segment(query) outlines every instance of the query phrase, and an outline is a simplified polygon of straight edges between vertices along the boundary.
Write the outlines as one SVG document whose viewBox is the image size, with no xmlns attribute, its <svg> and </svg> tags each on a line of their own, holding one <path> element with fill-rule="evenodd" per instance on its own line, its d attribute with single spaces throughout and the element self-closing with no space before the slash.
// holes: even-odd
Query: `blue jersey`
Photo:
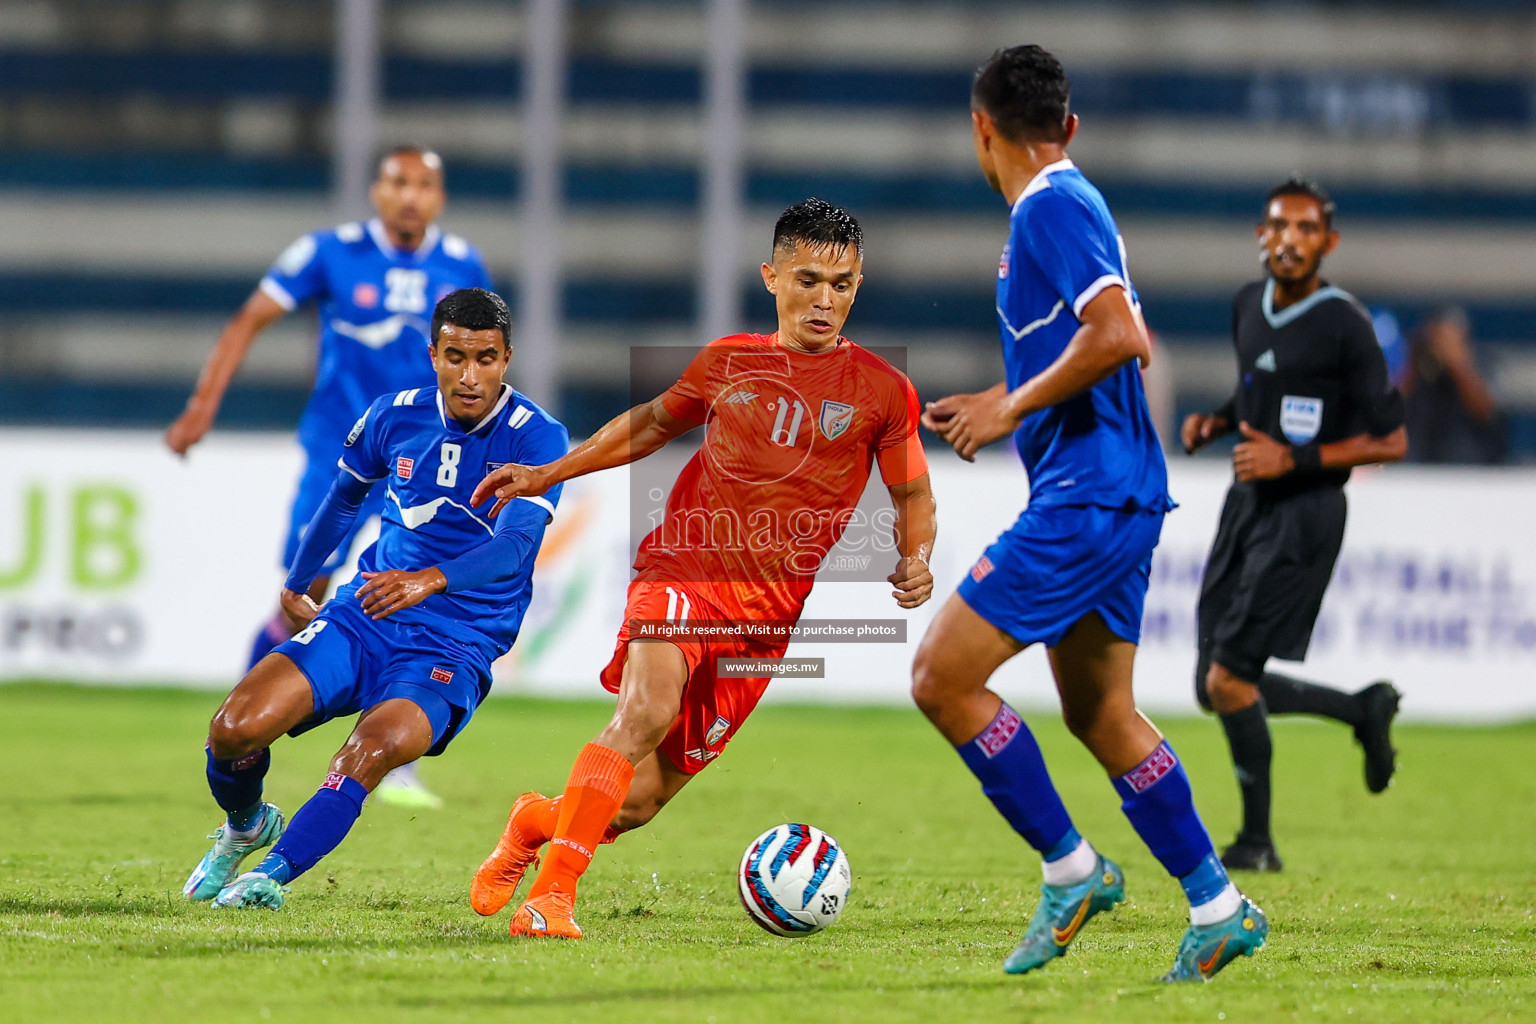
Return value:
<svg viewBox="0 0 1536 1024">
<path fill-rule="evenodd" d="M 491 658 L 510 650 L 532 595 L 531 578 L 539 539 L 560 498 L 560 485 L 541 496 L 515 499 L 494 520 L 488 517 L 489 503 L 477 509 L 469 505 L 474 488 L 490 471 L 506 463 L 543 465 L 567 454 L 568 434 L 563 425 L 505 383 L 497 404 L 478 424 L 466 431 L 447 411 L 437 388 L 414 389 L 378 398 L 347 436 L 339 467 L 362 481 L 387 487 L 379 539 L 359 557 L 359 573 L 395 569 L 413 571 L 441 565 L 483 544 L 502 531 L 521 530 L 534 538 L 514 575 L 464 591 L 439 593 L 390 617 L 396 623 L 425 625 L 484 650 L 494 648 Z M 335 602 L 350 602 L 363 581 L 361 575 L 338 590 Z"/>
<path fill-rule="evenodd" d="M 1065 159 L 1042 169 L 1013 205 L 1008 242 L 999 265 L 997 304 L 1008 387 L 1011 391 L 1043 371 L 1061 355 L 1080 326 L 1078 314 L 1107 287 L 1121 286 L 1136 300 L 1127 269 L 1123 243 L 1103 197 L 1071 163 Z M 1030 479 L 1030 507 L 1071 505 L 1163 511 L 1171 510 L 1164 457 L 1148 411 L 1138 366 L 1133 361 L 1085 392 L 1025 418 L 1013 436 Z"/>
<path fill-rule="evenodd" d="M 477 252 L 463 239 L 430 226 L 415 252 L 401 252 L 391 244 L 380 220 L 363 223 L 353 222 L 302 236 L 285 250 L 259 284 L 262 291 L 288 311 L 313 299 L 319 304 L 320 339 L 316 382 L 299 425 L 299 439 L 306 449 L 319 449 L 327 466 L 335 457 L 334 446 L 377 395 L 436 384 L 427 349 L 432 312 L 437 301 L 450 292 L 465 287 L 491 288 L 491 280 Z"/>
</svg>

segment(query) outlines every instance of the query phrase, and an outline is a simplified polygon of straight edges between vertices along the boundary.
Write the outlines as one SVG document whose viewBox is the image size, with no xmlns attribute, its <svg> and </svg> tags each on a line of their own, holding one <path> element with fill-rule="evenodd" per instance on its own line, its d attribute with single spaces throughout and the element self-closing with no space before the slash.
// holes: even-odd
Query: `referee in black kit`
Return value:
<svg viewBox="0 0 1536 1024">
<path fill-rule="evenodd" d="M 1211 415 L 1191 414 L 1182 425 L 1182 441 L 1188 453 L 1236 429 L 1242 436 L 1233 453 L 1235 480 L 1228 493 L 1201 587 L 1196 692 L 1203 707 L 1218 713 L 1229 742 L 1244 804 L 1242 830 L 1221 857 L 1228 869 L 1280 871 L 1270 827 L 1272 745 L 1267 714 L 1312 714 L 1347 723 L 1364 749 L 1366 785 L 1372 793 L 1386 789 L 1396 766 L 1389 731 L 1400 693 L 1385 681 L 1353 694 L 1264 670 L 1269 658 L 1303 659 L 1342 542 L 1347 512 L 1343 488 L 1353 466 L 1401 460 L 1407 448 L 1403 400 L 1391 383 L 1369 316 L 1354 297 L 1318 277 L 1323 258 L 1337 246 L 1333 203 L 1316 184 L 1294 177 L 1270 191 L 1257 232 L 1266 278 L 1243 287 L 1234 300 L 1233 333 L 1240 379 L 1234 395 Z"/>
</svg>

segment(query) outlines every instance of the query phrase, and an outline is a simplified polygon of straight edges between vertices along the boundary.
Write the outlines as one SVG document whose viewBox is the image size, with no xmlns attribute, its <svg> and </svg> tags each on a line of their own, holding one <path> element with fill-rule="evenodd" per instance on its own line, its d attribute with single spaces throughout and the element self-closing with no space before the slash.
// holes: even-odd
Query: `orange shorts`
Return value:
<svg viewBox="0 0 1536 1024">
<path fill-rule="evenodd" d="M 676 645 L 686 658 L 688 676 L 677 717 L 658 748 L 675 767 L 687 774 L 695 774 L 717 757 L 758 703 L 771 677 L 721 677 L 717 675 L 719 658 L 780 659 L 788 644 L 757 641 L 730 634 L 702 636 L 684 633 L 659 637 Z M 669 622 L 685 628 L 689 621 L 724 622 L 730 618 L 714 608 L 696 586 L 635 580 L 629 586 L 625 616 L 612 658 L 599 677 L 608 691 L 618 693 L 629 643 L 636 622 L 656 623 Z"/>
</svg>

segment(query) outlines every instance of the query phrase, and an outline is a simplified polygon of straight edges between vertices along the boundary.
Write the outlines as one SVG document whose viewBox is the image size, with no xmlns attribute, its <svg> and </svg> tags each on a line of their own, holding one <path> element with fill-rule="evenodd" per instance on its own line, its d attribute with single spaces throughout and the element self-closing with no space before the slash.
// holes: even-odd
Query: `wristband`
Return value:
<svg viewBox="0 0 1536 1024">
<path fill-rule="evenodd" d="M 1320 445 L 1314 443 L 1304 445 L 1292 446 L 1290 450 L 1293 463 L 1293 472 L 1311 473 L 1322 470 Z"/>
</svg>

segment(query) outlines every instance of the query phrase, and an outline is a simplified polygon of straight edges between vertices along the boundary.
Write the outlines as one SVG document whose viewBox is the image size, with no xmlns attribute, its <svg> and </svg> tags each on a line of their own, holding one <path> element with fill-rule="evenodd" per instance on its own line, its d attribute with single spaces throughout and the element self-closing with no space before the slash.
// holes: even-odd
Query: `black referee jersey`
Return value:
<svg viewBox="0 0 1536 1024">
<path fill-rule="evenodd" d="M 1404 401 L 1392 383 L 1368 313 L 1351 294 L 1326 283 L 1309 297 L 1277 311 L 1273 308 L 1275 283 L 1270 279 L 1243 286 L 1234 300 L 1232 330 L 1239 371 L 1238 389 L 1216 412 L 1234 427 L 1241 421 L 1281 442 L 1295 446 L 1331 443 L 1364 433 L 1385 437 L 1404 423 Z M 1320 485 L 1341 486 L 1350 476 L 1348 468 L 1289 474 L 1266 484 L 1261 490 L 1289 490 Z"/>
<path fill-rule="evenodd" d="M 1203 698 L 1205 668 L 1212 659 L 1242 679 L 1256 683 L 1268 658 L 1303 659 L 1343 539 L 1346 509 L 1342 487 L 1350 470 L 1296 470 L 1275 480 L 1232 483 L 1202 581 L 1198 616 L 1200 657 L 1196 688 Z M 1392 384 L 1368 314 L 1350 294 L 1326 284 L 1309 297 L 1276 312 L 1272 279 L 1246 285 L 1234 299 L 1233 334 L 1240 378 L 1234 395 L 1216 413 L 1235 427 L 1240 421 L 1290 446 L 1326 444 L 1364 433 L 1385 437 L 1404 423 L 1404 402 Z"/>
</svg>

